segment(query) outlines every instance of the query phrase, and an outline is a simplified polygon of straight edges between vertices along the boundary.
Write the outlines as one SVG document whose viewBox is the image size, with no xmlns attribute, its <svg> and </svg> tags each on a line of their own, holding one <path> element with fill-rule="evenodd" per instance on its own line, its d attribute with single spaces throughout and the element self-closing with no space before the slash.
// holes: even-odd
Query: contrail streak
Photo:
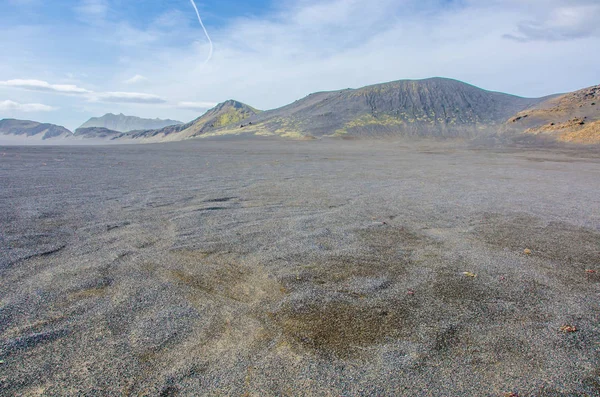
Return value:
<svg viewBox="0 0 600 397">
<path fill-rule="evenodd" d="M 213 53 L 213 44 L 211 39 L 200 16 L 200 14 L 194 0 L 190 0 L 191 3 L 196 13 L 199 22 L 208 40 L 209 44 L 209 52 L 204 64 L 206 64 L 211 60 Z"/>
</svg>

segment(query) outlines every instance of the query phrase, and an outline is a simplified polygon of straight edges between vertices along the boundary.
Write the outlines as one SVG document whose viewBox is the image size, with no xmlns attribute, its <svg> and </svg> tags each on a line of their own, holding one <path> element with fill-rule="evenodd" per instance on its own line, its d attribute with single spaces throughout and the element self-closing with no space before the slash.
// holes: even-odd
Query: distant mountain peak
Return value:
<svg viewBox="0 0 600 397">
<path fill-rule="evenodd" d="M 4 119 L 0 121 L 0 135 L 7 135 L 18 136 L 28 138 L 34 138 L 44 140 L 55 138 L 65 138 L 73 135 L 72 132 L 64 127 L 47 123 L 41 123 L 28 120 Z"/>
<path fill-rule="evenodd" d="M 176 120 L 147 119 L 134 116 L 127 116 L 122 113 L 117 115 L 110 113 L 108 113 L 100 117 L 93 117 L 77 129 L 93 128 L 92 127 L 104 128 L 115 131 L 122 132 L 128 132 L 138 130 L 158 129 L 173 125 L 180 125 L 184 123 Z"/>
<path fill-rule="evenodd" d="M 136 138 L 159 140 L 179 140 L 216 132 L 228 128 L 240 128 L 247 119 L 260 113 L 260 111 L 250 106 L 236 100 L 230 99 L 218 104 L 196 119 L 186 124 L 166 127 L 161 129 L 142 131 L 131 135 Z"/>
</svg>

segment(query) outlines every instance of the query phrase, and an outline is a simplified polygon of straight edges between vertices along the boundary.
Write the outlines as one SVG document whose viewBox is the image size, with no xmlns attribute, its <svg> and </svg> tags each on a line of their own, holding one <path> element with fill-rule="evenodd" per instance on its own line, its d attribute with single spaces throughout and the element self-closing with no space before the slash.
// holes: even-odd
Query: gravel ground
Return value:
<svg viewBox="0 0 600 397">
<path fill-rule="evenodd" d="M 600 154 L 547 150 L 475 150 L 440 144 L 325 140 L 306 142 L 238 138 L 231 140 L 205 140 L 156 145 L 77 147 L 2 147 L 0 155 L 0 395 L 310 396 L 508 396 L 600 396 Z"/>
</svg>

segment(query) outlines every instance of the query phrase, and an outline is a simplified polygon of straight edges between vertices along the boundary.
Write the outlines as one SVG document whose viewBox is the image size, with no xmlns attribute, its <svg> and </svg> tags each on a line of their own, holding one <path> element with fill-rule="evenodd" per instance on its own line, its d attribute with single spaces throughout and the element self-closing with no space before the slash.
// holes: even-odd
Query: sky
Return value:
<svg viewBox="0 0 600 397">
<path fill-rule="evenodd" d="M 270 109 L 285 105 L 316 91 L 355 88 L 388 81 L 439 76 L 458 79 L 486 89 L 531 97 L 571 91 L 600 83 L 600 0 L 196 0 L 197 7 L 213 44 L 213 56 L 207 61 L 210 44 L 198 21 L 190 0 L 0 0 L 0 118 L 18 118 L 58 124 L 73 130 L 90 118 L 111 112 L 150 118 L 169 118 L 187 122 L 199 116 L 217 103 L 233 98 L 260 109 Z"/>
</svg>

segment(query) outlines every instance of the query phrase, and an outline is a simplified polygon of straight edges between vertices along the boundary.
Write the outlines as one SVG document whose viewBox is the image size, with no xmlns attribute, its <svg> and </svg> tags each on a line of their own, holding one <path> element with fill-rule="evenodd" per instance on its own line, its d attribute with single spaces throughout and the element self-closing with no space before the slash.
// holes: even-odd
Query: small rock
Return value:
<svg viewBox="0 0 600 397">
<path fill-rule="evenodd" d="M 560 327 L 560 331 L 564 333 L 573 333 L 578 331 L 576 327 L 571 325 L 564 325 Z"/>
<path fill-rule="evenodd" d="M 524 249 L 523 253 L 526 255 L 531 255 L 532 253 L 531 249 L 527 248 L 525 249 Z"/>
</svg>

